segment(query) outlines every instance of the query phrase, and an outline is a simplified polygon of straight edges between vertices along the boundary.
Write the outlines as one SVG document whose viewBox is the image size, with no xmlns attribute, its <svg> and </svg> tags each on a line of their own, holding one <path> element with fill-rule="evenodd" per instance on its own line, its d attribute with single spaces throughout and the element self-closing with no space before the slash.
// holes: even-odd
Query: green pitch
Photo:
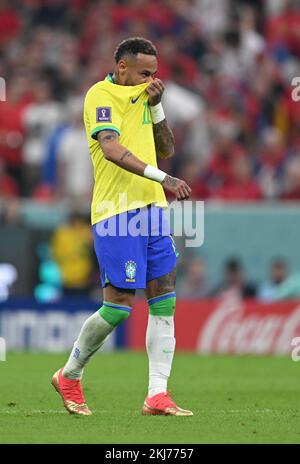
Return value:
<svg viewBox="0 0 300 464">
<path fill-rule="evenodd" d="M 193 409 L 194 417 L 144 417 L 139 413 L 146 393 L 147 375 L 147 359 L 145 353 L 116 352 L 111 354 L 104 353 L 95 357 L 86 369 L 84 381 L 84 389 L 87 402 L 94 413 L 91 417 L 70 416 L 63 407 L 61 399 L 50 384 L 50 379 L 53 372 L 63 365 L 67 356 L 50 354 L 8 354 L 6 362 L 0 362 L 0 443 L 184 443 L 300 443 L 300 364 L 287 357 L 231 357 L 227 356 L 207 357 L 190 354 L 176 354 L 173 366 L 173 374 L 169 386 L 176 402 L 183 407 Z"/>
</svg>

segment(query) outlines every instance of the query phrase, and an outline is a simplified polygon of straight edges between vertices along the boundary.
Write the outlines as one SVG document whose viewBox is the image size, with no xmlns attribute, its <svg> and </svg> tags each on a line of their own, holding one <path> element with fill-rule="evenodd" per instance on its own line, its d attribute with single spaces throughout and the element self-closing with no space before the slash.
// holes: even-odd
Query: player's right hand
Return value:
<svg viewBox="0 0 300 464">
<path fill-rule="evenodd" d="M 167 175 L 164 180 L 163 179 L 162 185 L 166 190 L 174 194 L 179 201 L 188 199 L 191 193 L 191 189 L 186 183 L 186 182 L 177 178 Z"/>
</svg>

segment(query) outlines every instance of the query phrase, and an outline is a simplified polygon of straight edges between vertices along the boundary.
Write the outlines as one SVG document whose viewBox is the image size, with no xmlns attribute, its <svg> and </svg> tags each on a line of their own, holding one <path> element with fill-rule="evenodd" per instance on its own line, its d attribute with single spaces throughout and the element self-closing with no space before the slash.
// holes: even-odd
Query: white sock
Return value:
<svg viewBox="0 0 300 464">
<path fill-rule="evenodd" d="M 174 316 L 157 316 L 149 315 L 146 336 L 146 346 L 149 362 L 149 379 L 148 396 L 150 397 L 162 392 L 167 392 L 167 384 L 170 373 L 175 350 L 174 325 Z"/>
<path fill-rule="evenodd" d="M 114 327 L 112 326 L 102 318 L 98 311 L 85 321 L 82 327 L 77 340 L 75 342 L 69 358 L 62 372 L 64 377 L 71 379 L 80 379 L 83 373 L 83 369 L 93 354 L 103 345 L 109 334 L 113 331 Z"/>
</svg>

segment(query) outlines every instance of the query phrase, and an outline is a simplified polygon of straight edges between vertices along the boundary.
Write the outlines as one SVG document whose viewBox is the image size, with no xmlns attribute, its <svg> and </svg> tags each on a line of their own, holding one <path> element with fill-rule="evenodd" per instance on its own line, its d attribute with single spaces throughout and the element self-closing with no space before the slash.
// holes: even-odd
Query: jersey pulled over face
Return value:
<svg viewBox="0 0 300 464">
<path fill-rule="evenodd" d="M 117 132 L 120 137 L 119 142 L 136 156 L 147 164 L 157 167 L 156 155 L 151 116 L 148 104 L 147 83 L 134 86 L 125 86 L 114 84 L 109 74 L 105 80 L 99 82 L 92 86 L 87 93 L 84 105 L 84 119 L 89 148 L 94 168 L 94 187 L 91 214 L 92 225 L 114 215 L 153 203 L 161 207 L 166 207 L 167 203 L 162 186 L 158 183 L 131 173 L 119 167 L 104 157 L 101 147 L 97 139 L 97 135 L 100 131 L 109 129 Z"/>
</svg>

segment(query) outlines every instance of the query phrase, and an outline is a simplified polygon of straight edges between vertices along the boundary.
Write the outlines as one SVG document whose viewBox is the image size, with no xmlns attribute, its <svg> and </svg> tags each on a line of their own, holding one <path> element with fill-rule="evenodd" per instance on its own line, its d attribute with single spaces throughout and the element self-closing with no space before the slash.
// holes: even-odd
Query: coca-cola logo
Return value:
<svg viewBox="0 0 300 464">
<path fill-rule="evenodd" d="M 291 340 L 300 334 L 300 304 L 287 314 L 280 314 L 272 313 L 265 314 L 264 311 L 247 314 L 245 314 L 245 303 L 235 295 L 228 295 L 212 313 L 201 330 L 197 340 L 197 351 L 209 353 L 251 353 L 256 354 L 279 353 L 289 353 L 291 349 Z"/>
</svg>

